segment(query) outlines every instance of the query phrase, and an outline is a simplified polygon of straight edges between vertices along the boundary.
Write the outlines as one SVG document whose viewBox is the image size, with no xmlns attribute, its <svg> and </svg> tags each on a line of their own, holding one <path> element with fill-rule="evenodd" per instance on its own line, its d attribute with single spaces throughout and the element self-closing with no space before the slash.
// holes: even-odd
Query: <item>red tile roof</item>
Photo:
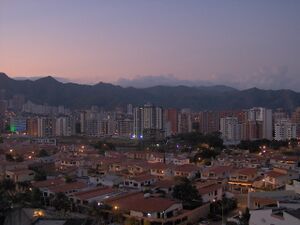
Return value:
<svg viewBox="0 0 300 225">
<path fill-rule="evenodd" d="M 49 187 L 49 190 L 54 193 L 64 192 L 68 192 L 72 190 L 78 190 L 83 189 L 88 187 L 88 185 L 82 182 L 70 182 L 72 183 L 67 183 L 57 186 L 53 187 Z"/>
<path fill-rule="evenodd" d="M 62 179 L 60 178 L 58 179 L 51 179 L 43 181 L 37 181 L 32 183 L 33 187 L 40 188 L 45 188 L 53 186 L 57 186 L 65 183 L 66 182 Z"/>
<path fill-rule="evenodd" d="M 202 187 L 198 187 L 197 189 L 198 189 L 199 194 L 204 195 L 202 194 L 207 194 L 211 192 L 213 192 L 217 190 L 222 188 L 221 184 L 210 184 L 210 185 Z"/>
<path fill-rule="evenodd" d="M 156 177 L 150 174 L 144 174 L 140 175 L 129 178 L 130 180 L 134 180 L 138 182 L 142 182 L 147 181 L 153 179 L 157 178 Z"/>
<path fill-rule="evenodd" d="M 232 167 L 230 166 L 216 166 L 208 169 L 209 172 L 214 172 L 212 173 L 218 174 L 226 172 L 230 172 L 232 169 Z"/>
<path fill-rule="evenodd" d="M 200 168 L 193 164 L 183 164 L 185 165 L 180 165 L 175 167 L 174 171 L 186 172 L 190 172 L 199 171 Z"/>
<path fill-rule="evenodd" d="M 156 197 L 149 197 L 145 198 L 143 193 L 136 193 L 110 200 L 107 201 L 108 204 L 112 206 L 117 206 L 120 210 L 129 211 L 131 210 L 135 211 L 148 213 L 153 212 L 161 212 L 166 210 L 178 202 L 166 198 Z"/>
<path fill-rule="evenodd" d="M 239 174 L 246 175 L 255 175 L 257 173 L 257 169 L 255 168 L 241 168 L 243 169 L 239 169 L 238 172 Z"/>
<path fill-rule="evenodd" d="M 286 176 L 286 174 L 274 171 L 271 171 L 266 174 L 266 175 L 270 177 L 275 178 L 283 176 Z"/>
<path fill-rule="evenodd" d="M 77 198 L 82 200 L 86 200 L 97 197 L 108 194 L 115 192 L 116 190 L 112 188 L 108 187 L 97 187 L 99 188 L 94 188 L 90 190 L 85 191 L 81 191 L 73 194 L 73 196 Z"/>
</svg>

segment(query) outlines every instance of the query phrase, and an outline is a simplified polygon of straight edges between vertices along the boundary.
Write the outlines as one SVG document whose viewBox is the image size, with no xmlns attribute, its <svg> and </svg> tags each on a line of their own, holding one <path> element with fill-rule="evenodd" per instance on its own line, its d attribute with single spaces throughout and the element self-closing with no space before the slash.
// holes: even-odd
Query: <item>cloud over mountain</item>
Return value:
<svg viewBox="0 0 300 225">
<path fill-rule="evenodd" d="M 232 87 L 239 89 L 246 89 L 254 87 L 265 89 L 279 90 L 280 89 L 290 89 L 296 91 L 300 91 L 300 75 L 290 72 L 289 71 L 287 66 L 275 66 L 271 67 L 263 67 L 259 68 L 251 74 L 247 75 L 224 73 L 215 74 L 211 74 L 208 79 L 204 79 L 186 80 L 177 78 L 175 75 L 149 75 L 143 76 L 139 75 L 132 79 L 122 78 L 115 83 L 124 87 L 133 87 L 142 88 L 155 86 L 159 85 L 176 86 L 182 85 L 187 86 L 203 86 L 220 85 L 224 85 Z"/>
</svg>

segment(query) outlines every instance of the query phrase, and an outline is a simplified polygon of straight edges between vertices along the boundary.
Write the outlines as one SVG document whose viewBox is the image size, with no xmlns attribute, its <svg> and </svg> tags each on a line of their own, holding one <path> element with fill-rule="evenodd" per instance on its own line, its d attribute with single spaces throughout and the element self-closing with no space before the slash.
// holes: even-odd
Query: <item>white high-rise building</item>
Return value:
<svg viewBox="0 0 300 225">
<path fill-rule="evenodd" d="M 240 125 L 237 117 L 226 117 L 220 119 L 220 132 L 222 133 L 222 137 L 224 142 L 224 144 L 237 144 L 240 142 L 241 138 Z"/>
<path fill-rule="evenodd" d="M 296 124 L 289 121 L 290 120 L 284 119 L 276 122 L 274 127 L 275 133 L 275 140 L 279 140 L 277 141 L 284 140 L 289 140 L 297 137 L 296 132 Z"/>
</svg>

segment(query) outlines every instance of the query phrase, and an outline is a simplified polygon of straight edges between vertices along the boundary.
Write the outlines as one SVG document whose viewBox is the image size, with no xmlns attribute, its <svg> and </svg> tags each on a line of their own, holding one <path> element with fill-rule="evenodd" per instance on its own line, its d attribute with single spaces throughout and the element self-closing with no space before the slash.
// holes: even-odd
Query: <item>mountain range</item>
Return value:
<svg viewBox="0 0 300 225">
<path fill-rule="evenodd" d="M 215 86 L 197 86 L 193 87 L 183 86 L 157 86 L 146 88 L 121 87 L 121 86 L 101 82 L 94 85 L 87 85 L 72 83 L 62 83 L 50 76 L 41 78 L 36 80 L 16 80 L 9 77 L 4 73 L 0 73 L 0 89 L 5 90 L 5 94 L 7 98 L 11 98 L 14 94 L 20 94 L 24 95 L 26 99 L 38 104 L 46 104 L 55 106 L 60 105 L 64 105 L 71 108 L 86 108 L 95 105 L 107 109 L 111 109 L 117 106 L 124 106 L 130 103 L 134 105 L 142 105 L 146 103 L 150 103 L 166 107 L 183 108 L 190 108 L 194 110 L 227 110 L 244 109 L 256 106 L 271 108 L 282 108 L 291 111 L 300 105 L 300 93 L 289 90 L 264 90 L 256 88 L 252 88 L 244 90 L 239 90 L 226 86 L 219 85 Z"/>
</svg>

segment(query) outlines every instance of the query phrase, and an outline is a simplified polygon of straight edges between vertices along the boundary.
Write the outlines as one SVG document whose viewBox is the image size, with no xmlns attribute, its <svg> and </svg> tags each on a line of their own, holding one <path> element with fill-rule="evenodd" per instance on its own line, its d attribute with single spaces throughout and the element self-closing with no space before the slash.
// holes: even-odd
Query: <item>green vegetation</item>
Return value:
<svg viewBox="0 0 300 225">
<path fill-rule="evenodd" d="M 195 186 L 194 186 L 190 180 L 186 178 L 182 178 L 179 183 L 180 184 L 175 185 L 173 192 L 173 197 L 177 199 L 182 201 L 185 208 L 194 208 L 201 205 L 202 203 L 202 198 Z"/>
<path fill-rule="evenodd" d="M 69 199 L 64 193 L 60 192 L 56 194 L 55 194 L 54 198 L 52 200 L 52 204 L 55 209 L 59 211 L 63 211 L 65 213 L 71 209 L 71 203 Z"/>
<path fill-rule="evenodd" d="M 203 160 L 206 162 L 208 162 L 206 161 L 212 158 L 214 158 L 221 153 L 220 152 L 220 151 L 215 150 L 203 149 L 204 150 L 199 150 L 192 160 L 194 162 L 199 162 Z"/>
<path fill-rule="evenodd" d="M 288 148 L 290 143 L 291 147 L 295 147 L 297 144 L 297 140 L 285 141 L 279 141 L 273 140 L 271 141 L 266 139 L 262 139 L 260 140 L 251 141 L 247 140 L 241 141 L 241 142 L 237 147 L 241 149 L 249 150 L 251 153 L 260 151 L 262 146 L 266 146 L 268 148 L 274 149 L 276 150 L 281 148 L 282 147 Z"/>
<path fill-rule="evenodd" d="M 10 210 L 14 207 L 30 207 L 37 208 L 42 206 L 42 196 L 41 192 L 37 189 L 31 189 L 29 188 L 29 184 L 27 182 L 17 183 L 17 184 L 13 182 L 13 181 L 9 179 L 5 179 L 0 182 L 0 224 L 4 221 L 5 217 Z M 17 188 L 18 185 L 18 190 Z"/>
<path fill-rule="evenodd" d="M 47 175 L 46 171 L 45 171 L 42 169 L 38 168 L 34 168 L 33 171 L 35 172 L 34 179 L 36 181 L 42 181 L 47 179 Z"/>
<path fill-rule="evenodd" d="M 64 177 L 66 183 L 72 183 L 73 182 L 73 178 L 67 175 Z"/>
<path fill-rule="evenodd" d="M 233 210 L 237 208 L 237 200 L 233 198 L 229 198 L 223 197 L 222 200 L 221 200 L 211 203 L 210 208 L 211 213 L 214 214 L 222 215 L 222 213 L 226 214 Z"/>
<path fill-rule="evenodd" d="M 90 204 L 89 215 L 91 216 L 95 219 L 95 223 L 98 224 L 105 225 L 108 218 L 108 210 L 111 210 L 111 207 L 107 205 L 103 204 L 98 204 L 97 202 L 93 202 Z"/>
<path fill-rule="evenodd" d="M 177 142 L 186 144 L 192 147 L 193 148 L 198 148 L 203 145 L 208 147 L 209 148 L 217 148 L 221 149 L 225 146 L 223 146 L 223 141 L 221 137 L 221 133 L 220 132 L 216 132 L 208 134 L 204 134 L 197 132 L 192 132 L 190 133 L 179 134 L 177 135 L 172 137 L 171 140 Z"/>
<path fill-rule="evenodd" d="M 23 162 L 24 160 L 23 156 L 22 156 L 18 154 L 13 154 L 9 153 L 5 155 L 7 161 L 8 161 Z"/>
<path fill-rule="evenodd" d="M 115 147 L 113 143 L 102 141 L 98 141 L 97 143 L 93 145 L 93 147 L 101 151 L 110 150 L 115 150 Z"/>
<path fill-rule="evenodd" d="M 41 158 L 41 157 L 45 157 L 49 156 L 49 154 L 45 149 L 41 149 L 38 153 L 38 155 L 37 156 Z"/>
</svg>

